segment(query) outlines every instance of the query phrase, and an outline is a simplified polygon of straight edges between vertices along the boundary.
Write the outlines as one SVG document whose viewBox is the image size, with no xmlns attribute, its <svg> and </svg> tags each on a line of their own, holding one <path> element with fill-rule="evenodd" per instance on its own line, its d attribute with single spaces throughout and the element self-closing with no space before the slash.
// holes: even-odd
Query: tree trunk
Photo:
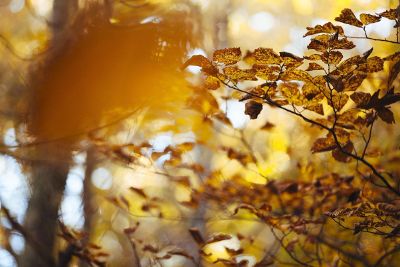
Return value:
<svg viewBox="0 0 400 267">
<path fill-rule="evenodd" d="M 30 157 L 33 158 L 31 166 L 31 196 L 25 218 L 24 225 L 27 235 L 25 249 L 19 260 L 21 267 L 52 267 L 56 266 L 56 261 L 54 257 L 55 244 L 59 209 L 62 199 L 70 165 L 71 155 L 70 146 L 67 145 L 63 147 L 59 143 L 50 141 L 50 144 L 39 145 L 34 148 Z M 72 15 L 76 14 L 78 6 L 78 0 L 54 0 L 53 5 L 53 15 L 51 20 L 52 34 L 52 39 L 50 45 L 54 50 L 47 56 L 52 57 L 62 50 L 65 31 L 70 24 Z M 32 80 L 36 77 L 36 73 L 31 73 Z"/>
</svg>

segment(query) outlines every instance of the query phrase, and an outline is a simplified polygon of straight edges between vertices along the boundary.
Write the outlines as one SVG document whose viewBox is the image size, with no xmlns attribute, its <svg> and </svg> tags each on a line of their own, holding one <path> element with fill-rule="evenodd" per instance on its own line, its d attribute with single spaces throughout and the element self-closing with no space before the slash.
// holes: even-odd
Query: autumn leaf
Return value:
<svg viewBox="0 0 400 267">
<path fill-rule="evenodd" d="M 305 109 L 315 112 L 320 115 L 324 115 L 324 112 L 323 105 L 318 103 L 312 103 L 307 105 L 306 104 Z"/>
<path fill-rule="evenodd" d="M 263 108 L 263 104 L 260 103 L 256 101 L 252 100 L 249 100 L 245 105 L 245 114 L 250 116 L 249 117 L 252 119 L 257 119 L 258 115 L 259 115 Z"/>
<path fill-rule="evenodd" d="M 380 118 L 385 122 L 389 124 L 394 124 L 395 122 L 394 115 L 392 111 L 388 108 L 384 107 L 377 109 L 378 114 L 379 118 Z"/>
<path fill-rule="evenodd" d="M 377 16 L 369 14 L 362 13 L 361 15 L 360 13 L 360 18 L 361 22 L 365 25 L 367 25 L 378 22 L 382 19 L 381 18 L 380 16 Z"/>
<path fill-rule="evenodd" d="M 341 36 L 344 32 L 342 27 L 333 25 L 331 22 L 328 22 L 323 25 L 317 25 L 314 27 L 306 27 L 307 31 L 304 37 L 321 33 L 334 33 L 338 32 Z"/>
<path fill-rule="evenodd" d="M 213 61 L 220 63 L 222 63 L 226 65 L 230 65 L 235 64 L 239 61 L 241 60 L 241 52 L 240 48 L 226 48 L 224 49 L 216 50 L 213 55 Z"/>
<path fill-rule="evenodd" d="M 335 21 L 341 22 L 347 24 L 357 27 L 362 27 L 363 25 L 363 23 L 357 19 L 352 10 L 348 8 L 346 8 L 342 10 L 340 16 L 335 18 Z"/>
<path fill-rule="evenodd" d="M 332 64 L 336 65 L 340 63 L 343 57 L 343 55 L 341 52 L 337 51 L 328 51 L 330 52 L 325 52 L 321 55 L 321 59 L 324 63 L 328 64 Z"/>
<path fill-rule="evenodd" d="M 207 78 L 206 78 L 204 86 L 208 89 L 210 90 L 214 90 L 218 89 L 221 85 L 221 84 L 218 78 L 215 77 L 210 75 L 211 76 L 207 76 Z"/>
<path fill-rule="evenodd" d="M 351 154 L 353 152 L 354 148 L 354 146 L 352 142 L 350 140 L 343 148 L 342 146 L 342 150 L 339 148 L 337 148 L 332 151 L 332 155 L 334 159 L 340 162 L 346 163 L 350 162 L 351 158 L 350 156 L 345 153 L 347 153 Z M 343 150 L 344 152 L 341 151 Z"/>
<path fill-rule="evenodd" d="M 281 57 L 271 49 L 269 48 L 257 48 L 254 52 L 254 56 L 257 63 L 258 64 L 280 64 L 282 61 Z"/>
<path fill-rule="evenodd" d="M 368 58 L 366 64 L 367 69 L 365 70 L 369 73 L 378 72 L 382 70 L 383 70 L 383 63 L 384 63 L 383 59 L 380 58 L 376 56 L 370 58 Z"/>
<path fill-rule="evenodd" d="M 397 13 L 396 9 L 390 9 L 388 10 L 387 10 L 383 12 L 379 13 L 379 15 L 388 19 L 392 20 L 396 20 L 397 16 Z"/>
<path fill-rule="evenodd" d="M 202 71 L 208 74 L 212 75 L 216 75 L 218 72 L 217 68 L 212 64 L 210 60 L 205 57 L 201 55 L 195 55 L 190 58 L 183 64 L 182 69 L 184 69 L 189 66 L 197 66 L 202 68 Z"/>
<path fill-rule="evenodd" d="M 336 148 L 337 146 L 333 138 L 318 138 L 314 143 L 311 149 L 311 152 L 314 153 L 324 152 L 332 150 Z"/>
<path fill-rule="evenodd" d="M 320 65 L 318 63 L 310 62 L 308 68 L 305 70 L 309 71 L 320 70 L 324 70 L 324 68 Z"/>
<path fill-rule="evenodd" d="M 234 81 L 243 80 L 257 80 L 256 75 L 256 71 L 253 69 L 240 69 L 236 66 L 230 66 L 223 69 L 224 73 L 229 79 Z"/>
</svg>

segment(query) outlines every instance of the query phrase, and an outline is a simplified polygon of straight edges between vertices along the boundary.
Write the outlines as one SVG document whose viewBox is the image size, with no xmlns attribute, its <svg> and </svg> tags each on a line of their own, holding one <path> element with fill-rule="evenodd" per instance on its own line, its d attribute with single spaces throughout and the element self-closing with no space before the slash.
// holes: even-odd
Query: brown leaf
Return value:
<svg viewBox="0 0 400 267">
<path fill-rule="evenodd" d="M 366 64 L 367 68 L 367 72 L 369 73 L 378 72 L 382 70 L 383 70 L 383 65 L 384 61 L 380 58 L 376 56 L 373 57 L 369 58 L 368 57 Z"/>
<path fill-rule="evenodd" d="M 346 8 L 342 10 L 340 16 L 335 18 L 335 20 L 343 23 L 351 25 L 356 27 L 360 27 L 360 29 L 363 25 L 363 23 L 357 19 L 352 10 L 348 8 Z"/>
<path fill-rule="evenodd" d="M 347 163 L 351 161 L 351 157 L 344 153 L 338 148 L 337 148 L 332 151 L 332 155 L 334 159 L 340 162 Z M 342 146 L 343 151 L 344 151 L 347 153 L 352 153 L 353 149 L 354 151 L 354 146 L 352 142 L 350 140 L 343 148 Z"/>
<path fill-rule="evenodd" d="M 395 20 L 397 17 L 397 13 L 396 9 L 390 9 L 388 10 L 387 10 L 383 12 L 379 13 L 379 15 L 386 18 L 391 20 Z"/>
<path fill-rule="evenodd" d="M 378 22 L 381 20 L 381 17 L 369 14 L 362 13 L 360 16 L 360 19 L 363 24 L 366 25 Z"/>
<path fill-rule="evenodd" d="M 249 117 L 252 119 L 257 119 L 258 115 L 259 115 L 263 108 L 263 104 L 253 100 L 249 100 L 245 105 L 245 114 L 250 116 Z"/>
<path fill-rule="evenodd" d="M 341 77 L 337 75 L 334 75 L 330 74 L 325 76 L 327 82 L 332 85 L 333 88 L 338 92 L 342 92 L 345 87 L 344 83 Z"/>
<path fill-rule="evenodd" d="M 336 148 L 337 146 L 333 138 L 318 138 L 314 143 L 311 149 L 311 152 L 314 153 L 324 152 L 332 150 Z"/>
<path fill-rule="evenodd" d="M 343 57 L 343 55 L 341 52 L 337 51 L 331 51 L 329 52 L 325 52 L 321 55 L 321 59 L 324 63 L 328 64 L 332 64 L 336 65 L 339 64 Z"/>
<path fill-rule="evenodd" d="M 365 108 L 369 102 L 371 97 L 371 94 L 362 92 L 354 92 L 350 97 L 354 102 L 357 106 L 359 108 Z"/>
<path fill-rule="evenodd" d="M 227 65 L 231 65 L 236 63 L 241 60 L 241 52 L 240 48 L 226 48 L 224 49 L 216 50 L 213 55 L 213 61 Z"/>
<path fill-rule="evenodd" d="M 305 106 L 305 109 L 316 112 L 317 113 L 321 115 L 324 115 L 323 105 L 318 103 L 311 103 L 313 104 L 309 104 Z"/>
<path fill-rule="evenodd" d="M 307 33 L 303 36 L 305 37 L 311 35 L 322 33 L 335 33 L 337 32 L 342 35 L 344 32 L 343 33 L 343 28 L 340 26 L 336 26 L 334 25 L 330 22 L 329 22 L 322 25 L 317 25 L 314 27 L 307 27 Z"/>
<path fill-rule="evenodd" d="M 399 61 L 397 61 L 391 69 L 390 72 L 388 80 L 388 88 L 392 88 L 391 87 L 396 79 L 398 75 L 400 72 L 400 58 Z"/>
</svg>

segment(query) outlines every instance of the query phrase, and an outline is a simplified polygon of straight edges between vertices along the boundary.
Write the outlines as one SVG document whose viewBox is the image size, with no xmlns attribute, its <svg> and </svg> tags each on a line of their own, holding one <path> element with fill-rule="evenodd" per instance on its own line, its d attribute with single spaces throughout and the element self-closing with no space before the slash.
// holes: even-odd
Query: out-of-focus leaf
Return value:
<svg viewBox="0 0 400 267">
<path fill-rule="evenodd" d="M 214 235 L 209 239 L 205 242 L 205 244 L 209 244 L 218 242 L 231 239 L 233 237 L 229 234 L 220 233 L 215 235 Z"/>
<path fill-rule="evenodd" d="M 263 108 L 263 104 L 253 100 L 249 100 L 245 105 L 245 114 L 250 116 L 249 117 L 252 119 L 257 119 L 258 115 L 259 115 Z"/>
<path fill-rule="evenodd" d="M 199 229 L 194 227 L 189 229 L 189 232 L 197 244 L 202 245 L 204 244 L 204 240 L 201 234 Z"/>
</svg>

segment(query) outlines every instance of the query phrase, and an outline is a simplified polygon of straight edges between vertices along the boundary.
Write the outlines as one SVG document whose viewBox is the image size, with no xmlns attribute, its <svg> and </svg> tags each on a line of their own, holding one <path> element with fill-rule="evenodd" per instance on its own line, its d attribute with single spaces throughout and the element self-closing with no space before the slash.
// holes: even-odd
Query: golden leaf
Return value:
<svg viewBox="0 0 400 267">
<path fill-rule="evenodd" d="M 346 8 L 342 10 L 340 16 L 335 18 L 335 20 L 343 23 L 351 25 L 357 27 L 362 27 L 363 25 L 363 23 L 357 19 L 352 10 L 348 8 Z"/>
<path fill-rule="evenodd" d="M 343 57 L 343 55 L 341 52 L 337 51 L 331 51 L 329 52 L 325 52 L 321 55 L 321 59 L 324 63 L 328 64 L 332 64 L 336 65 L 339 64 Z"/>
<path fill-rule="evenodd" d="M 251 67 L 256 71 L 256 76 L 262 79 L 269 81 L 275 81 L 278 77 L 280 69 L 280 67 L 276 65 L 267 65 L 259 64 L 255 64 Z"/>
<path fill-rule="evenodd" d="M 283 81 L 297 81 L 312 82 L 313 80 L 312 76 L 308 73 L 305 71 L 297 69 L 293 69 L 286 71 L 281 77 Z"/>
<path fill-rule="evenodd" d="M 378 22 L 381 20 L 381 17 L 369 14 L 362 13 L 360 16 L 360 19 L 363 24 L 366 25 Z"/>
<path fill-rule="evenodd" d="M 334 33 L 338 32 L 339 34 L 343 34 L 343 28 L 340 26 L 336 26 L 334 25 L 330 22 L 329 22 L 322 25 L 317 25 L 314 27 L 307 27 L 307 33 L 303 36 L 305 37 L 311 35 L 322 33 Z"/>
<path fill-rule="evenodd" d="M 205 83 L 204 85 L 207 89 L 214 90 L 218 89 L 220 86 L 221 85 L 219 79 L 214 76 L 207 76 L 206 81 L 205 79 Z"/>
<path fill-rule="evenodd" d="M 334 93 L 332 97 L 332 99 L 328 99 L 328 101 L 329 105 L 335 109 L 336 111 L 340 111 L 345 105 L 348 101 L 349 97 L 347 94 L 339 93 Z"/>
<path fill-rule="evenodd" d="M 304 101 L 303 97 L 300 93 L 298 86 L 296 83 L 284 82 L 285 83 L 281 83 L 278 87 L 282 94 L 289 103 L 300 106 L 302 105 Z"/>
<path fill-rule="evenodd" d="M 240 48 L 226 48 L 224 49 L 216 50 L 213 55 L 213 61 L 227 65 L 231 65 L 236 63 L 241 60 L 241 52 Z"/>
<path fill-rule="evenodd" d="M 224 73 L 224 74 L 230 79 L 234 81 L 243 80 L 257 80 L 256 75 L 256 71 L 253 69 L 240 69 L 236 66 L 229 66 L 223 69 Z"/>
<path fill-rule="evenodd" d="M 254 52 L 254 56 L 258 64 L 280 64 L 282 61 L 281 57 L 271 49 L 269 48 L 257 48 Z"/>
</svg>

